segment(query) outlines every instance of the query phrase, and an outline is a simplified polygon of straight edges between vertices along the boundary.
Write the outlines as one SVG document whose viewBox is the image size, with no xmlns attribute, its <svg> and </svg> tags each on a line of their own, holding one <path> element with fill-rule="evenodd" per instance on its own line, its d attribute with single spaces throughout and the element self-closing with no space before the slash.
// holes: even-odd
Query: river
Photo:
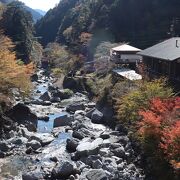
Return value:
<svg viewBox="0 0 180 180">
<path fill-rule="evenodd" d="M 37 132 L 29 132 L 25 127 L 20 125 L 18 128 L 18 132 L 14 132 L 11 138 L 7 139 L 6 142 L 13 147 L 8 151 L 9 155 L 4 158 L 0 159 L 0 179 L 7 180 L 52 179 L 87 179 L 91 180 L 112 179 L 123 180 L 140 179 L 144 179 L 143 170 L 136 165 L 137 160 L 139 157 L 134 151 L 130 141 L 126 134 L 119 131 L 116 131 L 100 123 L 102 113 L 95 108 L 95 103 L 89 101 L 88 97 L 80 93 L 76 93 L 66 99 L 55 102 L 44 104 L 38 103 L 41 96 L 48 91 L 52 94 L 49 89 L 53 87 L 53 83 L 54 79 L 51 77 L 48 78 L 43 75 L 43 69 L 37 72 L 38 77 L 38 81 L 33 82 L 34 86 L 34 89 L 29 99 L 16 101 L 16 104 L 23 103 L 38 117 L 37 126 Z M 36 146 L 40 144 L 40 147 L 32 150 L 28 152 L 29 144 L 33 147 L 34 142 Z M 68 123 L 62 126 L 62 122 L 55 128 L 55 122 L 56 120 Z M 22 143 L 14 143 L 16 139 L 21 139 Z M 49 119 L 45 121 L 39 117 L 45 117 Z M 45 146 L 44 141 L 48 141 Z"/>
</svg>

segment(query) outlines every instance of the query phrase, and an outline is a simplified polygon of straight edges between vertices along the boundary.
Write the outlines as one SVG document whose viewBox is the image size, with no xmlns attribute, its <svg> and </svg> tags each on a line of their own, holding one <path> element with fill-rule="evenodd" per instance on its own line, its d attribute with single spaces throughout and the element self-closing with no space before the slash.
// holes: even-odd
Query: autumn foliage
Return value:
<svg viewBox="0 0 180 180">
<path fill-rule="evenodd" d="M 175 97 L 177 98 L 170 98 L 162 100 L 163 99 L 157 98 L 153 99 L 150 104 L 150 108 L 147 110 L 141 111 L 138 113 L 142 116 L 142 120 L 139 124 L 138 122 L 139 128 L 139 134 L 141 135 L 143 143 L 144 143 L 145 147 L 151 148 L 155 152 L 162 152 L 162 153 L 166 160 L 168 160 L 173 166 L 176 169 L 180 168 L 180 114 L 180 97 Z"/>
<path fill-rule="evenodd" d="M 82 32 L 80 36 L 79 35 L 80 41 L 81 43 L 85 43 L 85 44 L 89 42 L 91 40 L 92 36 L 92 34 L 86 32 Z"/>
<path fill-rule="evenodd" d="M 11 93 L 13 88 L 17 88 L 20 92 L 25 93 L 26 93 L 29 91 L 30 87 L 30 74 L 32 73 L 33 69 L 33 65 L 31 64 L 24 66 L 26 65 L 18 65 L 15 53 L 13 50 L 14 46 L 11 40 L 7 37 L 0 33 L 0 92 L 1 96 L 4 95 L 8 95 L 8 97 Z"/>
<path fill-rule="evenodd" d="M 133 129 L 135 126 L 136 122 L 140 121 L 139 120 L 139 110 L 148 108 L 149 107 L 149 103 L 152 99 L 157 98 L 161 98 L 163 99 L 169 97 L 173 94 L 173 92 L 172 88 L 168 87 L 166 83 L 166 80 L 161 78 L 156 80 L 150 81 L 137 82 L 134 86 L 134 90 L 132 87 L 132 90 L 126 94 L 118 99 L 116 104 L 117 108 L 117 113 L 119 121 L 127 126 L 129 126 L 130 125 Z"/>
</svg>

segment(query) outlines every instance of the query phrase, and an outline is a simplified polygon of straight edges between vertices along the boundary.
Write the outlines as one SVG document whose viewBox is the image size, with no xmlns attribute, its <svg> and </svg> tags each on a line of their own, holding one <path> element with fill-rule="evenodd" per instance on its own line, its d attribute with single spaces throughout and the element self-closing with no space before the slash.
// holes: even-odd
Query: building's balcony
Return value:
<svg viewBox="0 0 180 180">
<path fill-rule="evenodd" d="M 142 61 L 142 57 L 138 55 L 134 54 L 128 54 L 130 55 L 126 54 L 118 55 L 120 54 L 114 55 L 113 53 L 110 57 L 110 60 L 115 63 L 118 64 L 125 64 L 138 63 Z"/>
</svg>

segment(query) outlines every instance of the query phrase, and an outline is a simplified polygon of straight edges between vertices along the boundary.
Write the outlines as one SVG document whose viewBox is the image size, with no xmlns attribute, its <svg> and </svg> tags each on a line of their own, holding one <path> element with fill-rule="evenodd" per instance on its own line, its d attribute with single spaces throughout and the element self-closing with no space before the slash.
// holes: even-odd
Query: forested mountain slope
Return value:
<svg viewBox="0 0 180 180">
<path fill-rule="evenodd" d="M 36 11 L 43 16 L 46 14 L 46 11 L 41 10 L 39 9 L 35 9 L 35 11 Z"/>
<path fill-rule="evenodd" d="M 10 3 L 5 6 L 1 12 L 2 13 L 2 17 L 0 20 L 0 27 L 6 35 L 12 39 L 13 43 L 15 43 L 15 49 L 17 58 L 21 60 L 25 63 L 29 63 L 31 61 L 35 60 L 39 60 L 41 52 L 41 47 L 34 36 L 35 32 L 34 31 L 33 21 L 31 13 L 27 11 L 24 7 L 24 4 L 18 1 L 13 1 L 15 2 Z"/>
<path fill-rule="evenodd" d="M 27 6 L 24 6 L 26 10 L 30 12 L 32 15 L 34 22 L 35 22 L 41 18 L 42 18 L 43 15 L 40 15 L 42 14 L 37 11 Z M 16 0 L 0 0 L 0 3 L 7 4 L 11 3 L 12 2 Z"/>
<path fill-rule="evenodd" d="M 36 21 L 40 19 L 44 16 L 42 15 L 37 11 L 27 6 L 25 6 L 26 10 L 30 12 L 32 15 L 34 23 L 35 22 L 38 22 Z"/>
<path fill-rule="evenodd" d="M 141 48 L 147 47 L 159 41 L 174 35 L 180 35 L 180 27 L 179 23 L 180 13 L 179 9 L 180 7 L 180 0 L 150 0 L 102 0 L 61 0 L 58 6 L 48 12 L 41 20 L 37 22 L 36 27 L 37 32 L 39 36 L 42 36 L 42 40 L 43 44 L 56 40 L 62 43 L 68 43 L 77 42 L 81 33 L 84 32 L 92 33 L 93 34 L 101 39 L 107 38 L 113 41 L 119 42 L 120 41 L 125 41 L 130 42 L 135 45 Z"/>
<path fill-rule="evenodd" d="M 71 8 L 73 10 L 74 7 L 76 7 L 77 3 L 80 0 L 72 0 L 64 1 L 64 0 L 60 2 L 58 6 L 53 9 L 49 10 L 46 14 L 41 20 L 37 22 L 36 27 L 36 31 L 39 36 L 42 36 L 42 43 L 44 44 L 48 44 L 46 43 L 50 42 L 54 41 L 57 35 L 59 27 L 60 27 L 62 23 L 64 18 L 71 12 Z M 70 21 L 69 19 L 68 21 Z"/>
<path fill-rule="evenodd" d="M 0 0 L 1 3 L 7 4 L 13 2 L 15 0 Z"/>
</svg>

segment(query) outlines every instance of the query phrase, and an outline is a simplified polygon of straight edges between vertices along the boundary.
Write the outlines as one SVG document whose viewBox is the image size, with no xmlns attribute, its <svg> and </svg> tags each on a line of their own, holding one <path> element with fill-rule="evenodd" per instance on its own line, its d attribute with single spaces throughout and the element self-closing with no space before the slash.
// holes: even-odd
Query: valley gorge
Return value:
<svg viewBox="0 0 180 180">
<path fill-rule="evenodd" d="M 0 141 L 0 155 L 2 159 L 0 159 L 0 178 L 5 180 L 14 179 L 21 179 L 25 180 L 32 179 L 81 179 L 97 180 L 104 179 L 138 179 L 140 180 L 145 178 L 141 165 L 141 157 L 133 150 L 133 146 L 125 131 L 124 133 L 121 128 L 117 126 L 112 129 L 103 123 L 103 115 L 100 111 L 96 109 L 96 104 L 90 101 L 86 95 L 77 92 L 68 95 L 63 89 L 59 89 L 53 86 L 53 76 L 45 77 L 43 69 L 37 72 L 33 93 L 30 98 L 23 101 L 16 97 L 20 101 L 16 101 L 15 106 L 10 110 L 9 114 L 17 123 L 15 129 L 8 132 L 5 139 Z M 19 115 L 22 119 L 20 123 Z"/>
</svg>

